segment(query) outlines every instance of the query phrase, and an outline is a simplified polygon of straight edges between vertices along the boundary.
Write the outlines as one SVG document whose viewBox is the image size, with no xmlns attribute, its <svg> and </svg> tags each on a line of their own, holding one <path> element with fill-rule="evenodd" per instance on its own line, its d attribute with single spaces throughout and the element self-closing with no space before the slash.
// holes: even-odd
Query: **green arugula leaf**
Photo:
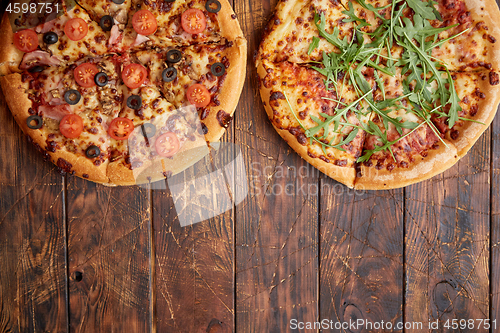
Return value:
<svg viewBox="0 0 500 333">
<path fill-rule="evenodd" d="M 341 12 L 349 17 L 349 19 L 343 19 L 343 22 L 346 23 L 354 22 L 358 22 L 357 28 L 359 29 L 360 28 L 366 26 L 372 26 L 364 19 L 362 19 L 357 16 L 354 11 L 354 7 L 353 7 L 351 2 L 348 2 L 348 10 L 346 11 Z"/>
<path fill-rule="evenodd" d="M 379 7 L 377 8 L 370 4 L 368 4 L 363 0 L 357 0 L 358 3 L 364 8 L 371 11 L 379 18 L 384 19 L 384 17 L 379 14 L 379 11 L 389 7 L 391 6 L 391 4 L 381 7 Z"/>
<path fill-rule="evenodd" d="M 431 20 L 436 20 L 437 18 L 434 12 L 433 7 L 431 3 L 419 0 L 406 0 L 409 7 L 413 9 L 415 13 L 426 19 Z"/>
<path fill-rule="evenodd" d="M 319 45 L 320 40 L 319 37 L 315 36 L 313 36 L 313 40 L 309 46 L 308 53 L 309 56 Z"/>
<path fill-rule="evenodd" d="M 356 137 L 360 129 L 356 128 L 355 129 L 351 131 L 347 137 L 336 145 L 334 146 L 333 147 L 343 151 L 345 151 L 345 149 L 341 147 L 344 145 L 346 145 L 353 141 Z"/>
<path fill-rule="evenodd" d="M 347 37 L 343 40 L 339 39 L 338 36 L 340 31 L 339 31 L 338 27 L 334 27 L 333 33 L 327 33 L 325 29 L 326 23 L 326 21 L 324 13 L 321 13 L 321 18 L 316 12 L 314 19 L 316 25 L 318 29 L 320 36 L 324 37 L 328 42 L 336 46 L 340 49 L 343 49 L 347 47 L 349 43 L 345 40 Z"/>
<path fill-rule="evenodd" d="M 428 2 L 432 9 L 436 17 L 439 21 L 443 21 L 443 20 L 439 12 L 436 8 L 435 5 L 438 5 L 438 1 L 428 0 Z"/>
<path fill-rule="evenodd" d="M 448 119 L 448 124 L 449 128 L 452 128 L 457 120 L 458 120 L 458 112 L 462 110 L 461 106 L 459 104 L 460 100 L 456 91 L 453 80 L 449 71 L 446 69 L 449 85 L 450 96 L 446 103 L 446 104 L 450 104 L 450 109 L 448 113 L 449 118 Z"/>
</svg>

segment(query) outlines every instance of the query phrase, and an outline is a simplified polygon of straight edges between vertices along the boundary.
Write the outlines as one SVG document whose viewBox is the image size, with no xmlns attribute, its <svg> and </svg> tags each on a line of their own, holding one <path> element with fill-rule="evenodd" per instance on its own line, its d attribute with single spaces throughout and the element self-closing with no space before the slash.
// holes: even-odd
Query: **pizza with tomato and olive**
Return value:
<svg viewBox="0 0 500 333">
<path fill-rule="evenodd" d="M 351 187 L 363 189 L 385 189 L 402 187 L 431 177 L 449 168 L 463 157 L 492 121 L 500 100 L 500 50 L 497 45 L 500 37 L 500 28 L 494 19 L 500 15 L 497 4 L 492 0 L 339 0 L 282 0 L 278 4 L 263 37 L 256 59 L 261 96 L 268 115 L 277 132 L 307 161 L 329 176 Z"/>
<path fill-rule="evenodd" d="M 0 49 L 0 81 L 6 100 L 15 119 L 37 148 L 64 173 L 69 173 L 97 182 L 115 185 L 127 185 L 157 180 L 178 172 L 197 161 L 208 151 L 207 142 L 218 141 L 228 126 L 237 105 L 245 77 L 246 43 L 236 17 L 227 0 L 80 0 L 75 3 L 59 0 L 58 7 L 61 12 L 49 16 L 21 14 L 15 17 L 3 16 L 0 31 L 3 45 Z"/>
</svg>

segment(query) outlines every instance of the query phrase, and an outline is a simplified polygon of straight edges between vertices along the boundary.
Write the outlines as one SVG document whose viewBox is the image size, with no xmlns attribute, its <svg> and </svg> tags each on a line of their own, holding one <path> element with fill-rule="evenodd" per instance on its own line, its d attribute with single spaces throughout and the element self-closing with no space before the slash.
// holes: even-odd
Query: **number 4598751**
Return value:
<svg viewBox="0 0 500 333">
<path fill-rule="evenodd" d="M 448 319 L 444 324 L 444 328 L 451 329 L 489 329 L 491 328 L 496 329 L 497 325 L 496 318 L 495 320 L 485 319 Z"/>
<path fill-rule="evenodd" d="M 50 14 L 55 10 L 57 14 L 59 11 L 59 3 L 52 4 L 52 3 L 22 3 L 23 4 L 17 3 L 12 3 L 12 2 L 7 5 L 6 12 L 11 13 L 16 13 L 14 14 L 22 13 L 24 14 L 29 13 L 33 14 L 38 13 L 42 14 L 43 13 Z"/>
</svg>

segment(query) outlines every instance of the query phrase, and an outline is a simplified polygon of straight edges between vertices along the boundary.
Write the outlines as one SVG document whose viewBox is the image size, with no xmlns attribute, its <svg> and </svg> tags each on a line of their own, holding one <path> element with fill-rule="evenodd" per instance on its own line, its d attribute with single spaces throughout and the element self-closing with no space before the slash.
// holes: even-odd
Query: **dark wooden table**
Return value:
<svg viewBox="0 0 500 333">
<path fill-rule="evenodd" d="M 45 163 L 14 123 L 2 96 L 0 106 L 0 332 L 256 332 L 260 333 L 293 331 L 295 321 L 304 323 L 327 319 L 333 328 L 323 332 L 339 332 L 334 324 L 363 318 L 374 323 L 408 323 L 415 327 L 404 332 L 429 332 L 428 322 L 439 319 L 440 327 L 437 331 L 488 332 L 486 328 L 477 329 L 480 319 L 500 320 L 500 217 L 500 117 L 484 134 L 466 157 L 448 171 L 428 181 L 399 190 L 371 192 L 353 191 L 319 173 L 295 154 L 271 127 L 261 104 L 252 57 L 260 41 L 261 31 L 277 1 L 235 0 L 234 9 L 249 41 L 247 81 L 233 122 L 223 140 L 241 146 L 250 191 L 246 199 L 222 215 L 181 228 L 169 189 L 160 190 L 135 186 L 113 188 L 95 184 L 75 177 L 59 175 L 52 164 Z M 475 319 L 475 329 L 452 330 L 443 327 L 448 319 Z M 419 330 L 413 322 L 424 324 Z"/>
</svg>

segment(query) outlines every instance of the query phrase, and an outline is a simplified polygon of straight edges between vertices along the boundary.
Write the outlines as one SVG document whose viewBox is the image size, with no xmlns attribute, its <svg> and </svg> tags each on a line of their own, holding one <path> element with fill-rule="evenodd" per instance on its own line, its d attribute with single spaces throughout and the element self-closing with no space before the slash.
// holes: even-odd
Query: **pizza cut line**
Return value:
<svg viewBox="0 0 500 333">
<path fill-rule="evenodd" d="M 463 157 L 492 121 L 500 100 L 500 51 L 497 46 L 500 30 L 494 19 L 500 12 L 495 2 L 488 0 L 352 0 L 298 0 L 279 2 L 264 33 L 256 58 L 259 87 L 264 106 L 274 128 L 300 156 L 324 173 L 350 187 L 364 189 L 386 189 L 402 187 L 429 178 L 446 170 Z"/>
<path fill-rule="evenodd" d="M 81 0 L 69 9 L 66 1 L 59 0 L 59 6 L 65 11 L 57 17 L 45 21 L 43 17 L 20 15 L 14 20 L 4 14 L 0 28 L 3 45 L 0 51 L 0 81 L 5 98 L 16 121 L 41 153 L 57 166 L 60 172 L 72 174 L 96 182 L 112 185 L 129 185 L 159 180 L 181 171 L 194 163 L 208 152 L 207 143 L 218 141 L 231 121 L 239 99 L 245 77 L 246 55 L 246 42 L 234 13 L 226 0 Z"/>
</svg>

